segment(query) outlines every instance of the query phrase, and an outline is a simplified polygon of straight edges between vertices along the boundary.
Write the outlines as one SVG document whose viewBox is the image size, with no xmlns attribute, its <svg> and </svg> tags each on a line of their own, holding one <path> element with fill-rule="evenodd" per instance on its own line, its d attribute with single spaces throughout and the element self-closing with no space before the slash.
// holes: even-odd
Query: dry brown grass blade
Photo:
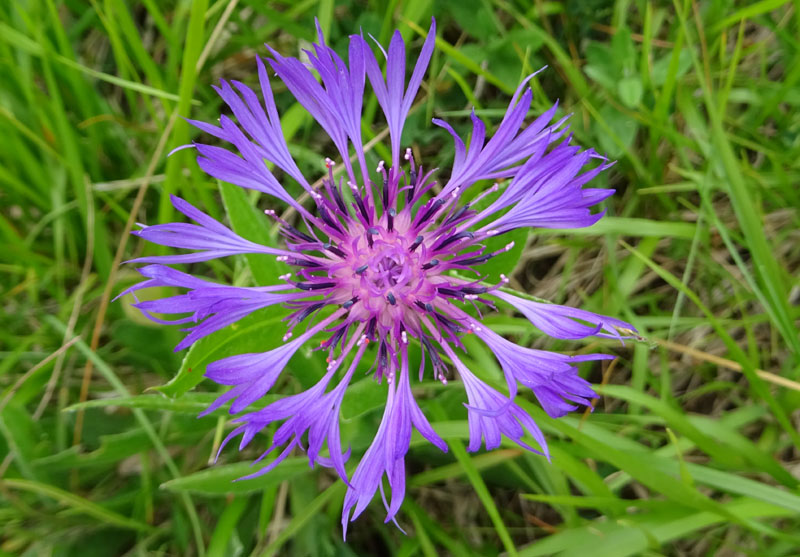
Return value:
<svg viewBox="0 0 800 557">
<path fill-rule="evenodd" d="M 650 340 L 663 347 L 698 359 L 704 361 L 738 372 L 742 372 L 742 366 L 738 363 L 734 361 L 707 353 L 697 349 L 670 341 L 654 338 L 648 340 Z M 764 380 L 777 385 L 798 391 L 800 391 L 800 382 L 789 379 L 761 369 L 756 369 L 756 374 Z"/>
</svg>

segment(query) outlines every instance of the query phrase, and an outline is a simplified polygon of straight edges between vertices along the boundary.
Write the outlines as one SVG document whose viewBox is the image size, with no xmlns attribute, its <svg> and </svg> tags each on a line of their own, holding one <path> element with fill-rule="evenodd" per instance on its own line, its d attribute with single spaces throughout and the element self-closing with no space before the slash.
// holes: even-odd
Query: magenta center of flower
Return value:
<svg viewBox="0 0 800 557">
<path fill-rule="evenodd" d="M 378 291 L 383 294 L 397 287 L 404 288 L 412 275 L 407 256 L 406 250 L 395 244 L 384 244 L 374 251 L 374 255 L 369 260 L 368 265 L 367 278 Z"/>
</svg>

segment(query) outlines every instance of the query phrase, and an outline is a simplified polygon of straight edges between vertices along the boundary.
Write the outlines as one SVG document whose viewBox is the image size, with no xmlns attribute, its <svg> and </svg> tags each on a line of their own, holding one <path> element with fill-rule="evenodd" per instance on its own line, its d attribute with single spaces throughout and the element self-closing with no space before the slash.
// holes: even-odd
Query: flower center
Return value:
<svg viewBox="0 0 800 557">
<path fill-rule="evenodd" d="M 369 260 L 368 278 L 382 293 L 397 286 L 404 287 L 411 275 L 406 254 L 396 245 L 385 244 L 375 251 L 375 253 Z"/>
</svg>

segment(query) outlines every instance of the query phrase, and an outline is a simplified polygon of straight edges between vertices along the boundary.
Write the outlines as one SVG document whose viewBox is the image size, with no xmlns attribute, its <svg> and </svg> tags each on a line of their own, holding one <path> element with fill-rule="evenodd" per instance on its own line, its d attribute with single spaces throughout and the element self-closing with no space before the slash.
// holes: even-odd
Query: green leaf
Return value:
<svg viewBox="0 0 800 557">
<path fill-rule="evenodd" d="M 620 98 L 625 105 L 630 108 L 636 108 L 642 100 L 643 88 L 640 78 L 633 76 L 621 79 L 618 83 L 617 90 Z"/>
<path fill-rule="evenodd" d="M 213 465 L 206 470 L 171 480 L 161 484 L 161 488 L 169 491 L 198 493 L 202 495 L 221 496 L 229 494 L 238 494 L 259 492 L 270 487 L 276 486 L 287 480 L 293 480 L 312 472 L 307 459 L 303 457 L 289 457 L 268 473 L 254 479 L 240 480 L 244 476 L 257 472 L 259 468 L 247 462 L 243 462 L 226 465 Z M 260 469 L 270 464 L 261 463 Z"/>
<path fill-rule="evenodd" d="M 518 228 L 507 233 L 491 237 L 482 242 L 486 247 L 484 254 L 487 254 L 502 250 L 511 243 L 513 242 L 513 246 L 509 251 L 499 254 L 483 264 L 475 267 L 475 268 L 482 276 L 486 276 L 489 281 L 498 281 L 500 274 L 512 275 L 518 264 L 521 256 L 525 248 L 530 230 L 529 228 Z"/>
<path fill-rule="evenodd" d="M 262 245 L 275 247 L 275 237 L 271 234 L 269 222 L 264 214 L 257 211 L 247 198 L 247 194 L 243 188 L 224 182 L 219 182 L 219 188 L 233 231 L 246 239 Z M 275 284 L 279 282 L 278 276 L 285 272 L 285 267 L 277 263 L 274 256 L 262 254 L 246 254 L 245 256 L 258 286 L 265 286 Z"/>
<path fill-rule="evenodd" d="M 4 479 L 0 484 L 4 488 L 8 488 L 32 492 L 55 500 L 84 514 L 94 517 L 105 525 L 142 531 L 150 531 L 154 529 L 143 523 L 111 511 L 100 505 L 74 494 L 51 485 L 20 479 Z"/>
<path fill-rule="evenodd" d="M 193 344 L 186 355 L 176 376 L 166 384 L 152 389 L 169 397 L 178 397 L 190 390 L 201 382 L 207 364 L 225 357 L 248 352 L 262 352 L 278 345 L 285 329 L 281 323 L 282 315 L 275 315 L 275 309 L 268 308 L 256 312 L 225 328 L 199 340 Z"/>
<path fill-rule="evenodd" d="M 558 229 L 537 229 L 535 234 L 598 235 L 615 234 L 632 237 L 669 237 L 689 239 L 693 239 L 697 228 L 694 223 L 659 221 L 649 219 L 606 216 L 590 227 L 586 228 L 562 230 Z"/>
<path fill-rule="evenodd" d="M 387 389 L 385 385 L 379 385 L 370 375 L 348 386 L 344 395 L 341 408 L 341 415 L 343 420 L 352 420 L 372 410 L 383 407 L 386 403 Z"/>
</svg>

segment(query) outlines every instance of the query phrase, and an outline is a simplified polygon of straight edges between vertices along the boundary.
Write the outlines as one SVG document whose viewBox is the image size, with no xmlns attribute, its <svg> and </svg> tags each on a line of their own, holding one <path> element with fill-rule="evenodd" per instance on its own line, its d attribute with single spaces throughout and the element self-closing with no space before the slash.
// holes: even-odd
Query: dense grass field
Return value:
<svg viewBox="0 0 800 557">
<path fill-rule="evenodd" d="M 29 0 L 0 3 L 0 465 L 0 556 L 479 555 L 731 555 L 787 556 L 800 554 L 800 280 L 800 2 L 776 0 L 579 1 L 461 0 L 368 2 L 219 0 Z M 275 231 L 262 213 L 272 202 L 205 176 L 188 150 L 166 154 L 196 136 L 182 116 L 214 122 L 222 108 L 211 86 L 222 77 L 256 85 L 255 54 L 266 55 L 265 42 L 289 56 L 313 41 L 315 16 L 334 47 L 344 53 L 348 35 L 362 29 L 385 43 L 396 28 L 417 53 L 432 15 L 438 19 L 437 49 L 403 137 L 426 163 L 446 170 L 453 156 L 452 139 L 429 120 L 444 117 L 466 136 L 470 109 L 497 124 L 520 78 L 547 64 L 534 81 L 534 117 L 559 99 L 561 116 L 570 113 L 575 140 L 619 161 L 594 184 L 618 190 L 605 204 L 609 216 L 591 228 L 571 232 L 532 230 L 524 248 L 497 259 L 492 271 L 512 274 L 512 286 L 537 296 L 633 322 L 643 338 L 623 344 L 606 340 L 553 341 L 507 310 L 486 317 L 487 325 L 525 345 L 569 352 L 607 351 L 618 359 L 581 367 L 601 395 L 593 411 L 552 420 L 532 401 L 524 403 L 550 439 L 552 462 L 508 444 L 493 452 L 466 453 L 467 429 L 462 387 L 427 381 L 413 386 L 423 408 L 451 449 L 444 455 L 415 435 L 407 461 L 409 491 L 398 520 L 408 535 L 387 524 L 379 497 L 342 540 L 339 518 L 345 488 L 329 470 L 311 470 L 300 454 L 260 479 L 231 483 L 267 445 L 264 437 L 240 454 L 232 444 L 213 466 L 213 455 L 230 426 L 224 410 L 196 418 L 220 389 L 202 376 L 205 364 L 232 348 L 276 346 L 284 329 L 275 310 L 261 312 L 181 353 L 172 352 L 182 334 L 174 327 L 155 326 L 130 307 L 131 299 L 110 300 L 140 277 L 125 260 L 159 251 L 128 234 L 135 222 L 158 223 L 177 218 L 167 196 L 177 193 L 254 241 L 275 242 Z M 272 82 L 290 149 L 312 181 L 333 146 L 276 79 Z M 367 379 L 353 387 L 343 406 L 344 430 L 355 455 L 362 455 L 377 427 L 386 390 Z M 253 256 L 193 265 L 195 274 L 240 285 L 274 283 L 275 260 Z M 273 393 L 295 393 L 325 369 L 319 352 L 296 356 Z M 371 161 L 387 157 L 386 125 L 374 99 L 365 103 L 363 130 Z M 498 366 L 485 347 L 467 342 L 471 365 L 498 379 Z"/>
</svg>

